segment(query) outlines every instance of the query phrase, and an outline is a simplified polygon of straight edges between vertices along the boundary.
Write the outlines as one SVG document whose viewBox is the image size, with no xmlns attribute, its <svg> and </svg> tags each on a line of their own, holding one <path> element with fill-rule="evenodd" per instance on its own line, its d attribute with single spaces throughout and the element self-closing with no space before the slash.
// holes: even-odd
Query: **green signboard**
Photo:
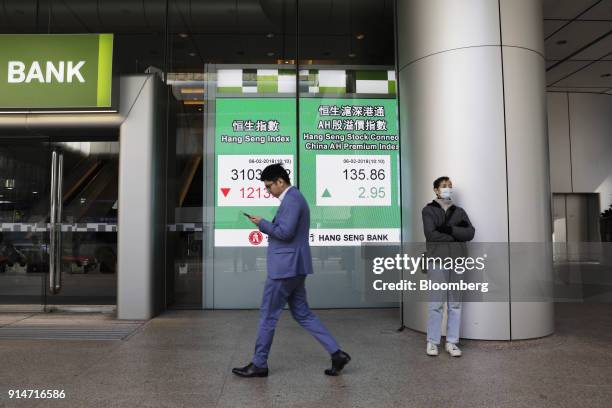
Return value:
<svg viewBox="0 0 612 408">
<path fill-rule="evenodd" d="M 279 200 L 270 195 L 259 178 L 263 169 L 269 164 L 281 163 L 289 172 L 294 183 L 294 160 L 298 145 L 295 138 L 296 128 L 296 104 L 293 98 L 224 98 L 216 100 L 215 151 L 216 186 L 215 193 L 215 240 L 217 246 L 236 246 L 265 245 L 262 234 L 253 230 L 253 224 L 241 213 L 244 212 L 272 219 L 279 204 Z"/>
<path fill-rule="evenodd" d="M 259 178 L 263 168 L 272 163 L 282 163 L 289 172 L 293 184 L 297 184 L 311 207 L 311 246 L 356 246 L 364 242 L 400 242 L 399 143 L 397 127 L 397 105 L 394 99 L 350 99 L 304 98 L 300 100 L 300 137 L 296 139 L 296 101 L 292 98 L 221 98 L 216 100 L 215 153 L 215 246 L 258 246 L 267 244 L 265 238 L 245 216 L 243 212 L 272 219 L 280 202 L 266 191 Z M 299 170 L 296 165 L 299 151 Z"/>
<path fill-rule="evenodd" d="M 400 242 L 399 155 L 399 139 L 397 125 L 397 105 L 394 99 L 303 98 L 300 102 L 300 135 L 299 158 L 300 189 L 310 204 L 311 212 L 311 245 L 338 245 L 345 246 L 358 245 L 364 242 Z"/>
<path fill-rule="evenodd" d="M 36 34 L 16 35 L 0 35 L 0 109 L 38 109 L 111 108 L 113 34 L 41 35 Z"/>
</svg>

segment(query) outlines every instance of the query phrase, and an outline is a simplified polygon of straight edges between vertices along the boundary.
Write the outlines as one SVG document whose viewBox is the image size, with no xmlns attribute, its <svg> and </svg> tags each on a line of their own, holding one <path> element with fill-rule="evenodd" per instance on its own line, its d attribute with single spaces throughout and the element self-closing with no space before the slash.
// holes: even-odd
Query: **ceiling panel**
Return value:
<svg viewBox="0 0 612 408">
<path fill-rule="evenodd" d="M 612 61 L 602 61 L 593 63 L 567 78 L 555 84 L 555 86 L 572 87 L 591 87 L 612 88 Z M 607 74 L 611 74 L 611 76 L 603 77 L 601 76 Z"/>
<path fill-rule="evenodd" d="M 549 20 L 544 21 L 547 79 L 548 89 L 552 91 L 609 93 L 612 78 L 603 75 L 612 71 L 612 35 L 608 34 L 612 31 L 612 0 L 544 0 L 544 17 Z"/>
<path fill-rule="evenodd" d="M 548 37 L 565 24 L 567 24 L 567 21 L 563 20 L 545 20 L 544 23 L 544 37 L 546 38 Z"/>
<path fill-rule="evenodd" d="M 0 9 L 0 25 L 2 32 L 19 33 L 24 33 L 35 32 L 36 26 L 36 19 L 31 17 L 36 15 L 37 1 L 33 0 L 4 0 Z"/>
<path fill-rule="evenodd" d="M 567 76 L 577 71 L 591 63 L 592 62 L 586 61 L 567 61 L 551 70 L 546 72 L 546 77 L 547 85 L 550 86 L 555 85 L 556 82 L 563 79 Z"/>
<path fill-rule="evenodd" d="M 585 21 L 575 21 L 548 39 L 545 43 L 546 58 L 553 60 L 560 60 L 570 55 L 599 37 L 603 35 L 612 29 L 612 22 L 604 21 L 589 22 Z M 559 41 L 567 41 L 563 44 L 558 44 Z"/>
<path fill-rule="evenodd" d="M 571 92 L 592 93 L 604 93 L 609 90 L 607 89 L 609 88 L 602 88 L 580 87 L 558 87 L 554 86 L 556 87 L 550 87 L 549 86 L 548 91 L 555 92 Z"/>
<path fill-rule="evenodd" d="M 597 60 L 601 59 L 606 60 L 612 60 L 612 35 L 610 35 L 605 38 L 594 44 L 590 47 L 572 57 L 573 60 Z"/>
<path fill-rule="evenodd" d="M 592 5 L 598 2 L 598 0 L 544 0 L 544 19 L 572 19 Z"/>
<path fill-rule="evenodd" d="M 582 16 L 581 15 L 580 19 L 594 20 L 612 20 L 612 0 L 603 0 L 598 4 Z"/>
</svg>

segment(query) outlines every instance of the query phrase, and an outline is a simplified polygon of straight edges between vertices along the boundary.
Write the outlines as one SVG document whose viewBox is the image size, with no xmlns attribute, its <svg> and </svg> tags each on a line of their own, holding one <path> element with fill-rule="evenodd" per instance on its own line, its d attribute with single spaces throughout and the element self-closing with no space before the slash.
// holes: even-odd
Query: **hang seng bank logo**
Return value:
<svg viewBox="0 0 612 408">
<path fill-rule="evenodd" d="M 251 231 L 248 238 L 251 245 L 259 245 L 261 244 L 263 240 L 263 236 L 261 232 L 257 231 Z"/>
<path fill-rule="evenodd" d="M 8 61 L 8 83 L 30 83 L 34 82 L 43 83 L 71 83 L 75 82 L 84 83 L 86 82 L 81 72 L 81 70 L 87 61 L 60 61 L 56 63 L 49 61 L 42 63 L 35 61 L 28 65 L 21 61 Z"/>
</svg>

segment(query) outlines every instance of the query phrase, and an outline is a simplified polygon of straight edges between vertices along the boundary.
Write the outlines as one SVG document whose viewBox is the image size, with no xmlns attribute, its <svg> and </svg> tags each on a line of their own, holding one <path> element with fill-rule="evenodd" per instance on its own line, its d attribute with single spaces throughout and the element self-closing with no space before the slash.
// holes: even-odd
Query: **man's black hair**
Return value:
<svg viewBox="0 0 612 408">
<path fill-rule="evenodd" d="M 449 181 L 450 180 L 449 177 L 445 176 L 444 176 L 437 178 L 433 183 L 433 185 L 434 189 L 438 189 L 441 183 L 445 181 Z"/>
<path fill-rule="evenodd" d="M 286 170 L 282 165 L 277 163 L 278 164 L 273 164 L 266 167 L 262 172 L 260 178 L 261 181 L 269 181 L 276 182 L 279 178 L 284 180 L 287 184 L 291 184 L 288 172 Z"/>
</svg>

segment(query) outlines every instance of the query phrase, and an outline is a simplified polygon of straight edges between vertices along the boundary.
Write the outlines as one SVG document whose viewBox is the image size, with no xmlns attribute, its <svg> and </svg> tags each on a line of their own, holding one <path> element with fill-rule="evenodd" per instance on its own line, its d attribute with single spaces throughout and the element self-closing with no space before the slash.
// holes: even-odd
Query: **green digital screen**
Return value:
<svg viewBox="0 0 612 408">
<path fill-rule="evenodd" d="M 311 214 L 311 244 L 358 245 L 362 242 L 398 242 L 400 222 L 399 177 L 399 138 L 397 128 L 397 105 L 395 99 L 357 99 L 303 98 L 300 102 L 300 137 L 299 158 L 300 189 L 310 204 Z"/>
<path fill-rule="evenodd" d="M 289 171 L 292 184 L 296 184 L 307 200 L 311 210 L 311 246 L 357 246 L 364 242 L 398 242 L 400 229 L 399 178 L 399 144 L 397 128 L 397 105 L 394 99 L 354 99 L 302 98 L 299 105 L 300 122 L 299 139 L 296 134 L 296 101 L 292 98 L 221 98 L 216 100 L 215 129 L 215 246 L 266 246 L 266 239 L 247 218 L 244 213 L 272 219 L 280 202 L 267 191 L 259 179 L 262 169 L 273 163 L 281 163 Z"/>
<path fill-rule="evenodd" d="M 261 216 L 272 220 L 280 201 L 273 197 L 265 189 L 259 178 L 263 169 L 269 164 L 280 163 L 288 170 L 294 184 L 294 163 L 297 150 L 296 134 L 296 103 L 294 98 L 221 98 L 216 100 L 215 131 L 215 178 L 216 182 L 215 195 L 215 246 L 233 246 L 266 245 L 262 235 L 254 230 L 254 226 L 243 213 Z"/>
</svg>

